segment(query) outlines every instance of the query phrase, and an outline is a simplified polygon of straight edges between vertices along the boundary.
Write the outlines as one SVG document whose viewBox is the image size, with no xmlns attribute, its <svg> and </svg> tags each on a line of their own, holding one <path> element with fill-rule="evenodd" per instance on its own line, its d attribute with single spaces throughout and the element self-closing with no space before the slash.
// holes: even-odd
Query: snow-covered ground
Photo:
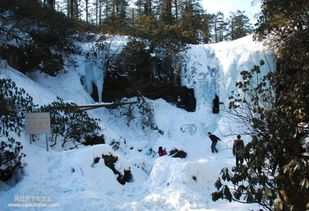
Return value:
<svg viewBox="0 0 309 211">
<path fill-rule="evenodd" d="M 222 102 L 226 105 L 228 96 L 239 76 L 241 70 L 250 69 L 253 64 L 258 64 L 261 59 L 267 60 L 268 66 L 262 71 L 273 69 L 275 61 L 271 53 L 259 43 L 254 43 L 249 36 L 232 42 L 225 42 L 216 44 L 192 46 L 187 52 L 186 57 L 187 66 L 183 71 L 183 84 L 195 89 L 198 106 L 196 112 L 187 112 L 172 105 L 161 99 L 155 100 L 147 100 L 152 106 L 154 110 L 154 121 L 164 134 L 149 130 L 143 131 L 136 125 L 127 126 L 125 118 L 115 114 L 111 114 L 107 109 L 101 108 L 89 111 L 89 115 L 101 119 L 100 125 L 104 130 L 106 145 L 89 146 L 67 151 L 44 150 L 45 136 L 40 137 L 41 141 L 30 144 L 28 135 L 24 134 L 18 139 L 24 147 L 24 152 L 27 156 L 23 159 L 24 167 L 21 180 L 13 186 L 0 183 L 0 210 L 21 210 L 21 208 L 8 206 L 31 206 L 26 210 L 178 210 L 250 210 L 259 208 L 257 204 L 249 205 L 234 202 L 222 201 L 212 202 L 211 193 L 215 190 L 214 183 L 223 167 L 231 167 L 236 163 L 231 151 L 233 136 L 229 136 L 233 124 L 227 118 L 224 112 L 217 114 L 211 114 L 211 103 L 214 95 L 218 94 Z M 69 69 L 68 73 L 53 77 L 48 76 L 41 73 L 36 73 L 26 76 L 7 66 L 1 61 L 0 78 L 10 78 L 23 88 L 33 97 L 36 104 L 47 104 L 55 100 L 57 96 L 77 104 L 88 104 L 94 102 L 80 82 L 80 72 L 73 68 Z M 124 185 L 118 183 L 114 174 L 101 160 L 96 164 L 92 166 L 93 160 L 97 154 L 102 152 L 116 154 L 120 157 L 116 164 L 116 168 L 121 170 L 130 167 L 133 175 L 133 181 Z M 168 156 L 160 157 L 155 154 L 149 153 L 149 149 L 156 151 L 160 145 L 169 151 L 175 148 L 187 152 L 187 157 L 183 159 Z M 219 153 L 212 154 L 210 148 L 211 143 L 207 135 L 208 130 L 223 139 L 217 146 Z M 114 141 L 119 141 L 120 149 L 114 151 L 108 144 Z M 245 141 L 249 141 L 249 137 L 244 137 Z M 221 105 L 221 110 L 226 106 Z"/>
</svg>

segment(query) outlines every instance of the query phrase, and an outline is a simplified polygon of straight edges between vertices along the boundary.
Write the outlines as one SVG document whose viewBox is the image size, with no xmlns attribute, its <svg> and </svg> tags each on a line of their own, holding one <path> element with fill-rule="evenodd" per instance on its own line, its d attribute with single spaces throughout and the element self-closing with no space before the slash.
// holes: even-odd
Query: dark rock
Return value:
<svg viewBox="0 0 309 211">
<path fill-rule="evenodd" d="M 105 144 L 105 140 L 103 135 L 99 136 L 88 136 L 85 138 L 85 142 L 83 144 L 87 146 L 90 145 L 90 146 L 100 144 Z"/>
<path fill-rule="evenodd" d="M 117 176 L 117 180 L 120 184 L 124 185 L 126 182 L 130 182 L 132 180 L 133 176 L 130 170 L 124 170 L 124 175 L 119 174 L 118 178 Z"/>
<path fill-rule="evenodd" d="M 104 159 L 104 164 L 112 170 L 114 174 L 120 174 L 120 172 L 118 172 L 115 168 L 114 163 L 117 162 L 118 158 L 119 157 L 115 157 L 112 155 L 106 155 L 102 154 L 102 158 Z"/>
<path fill-rule="evenodd" d="M 185 151 L 176 149 L 174 149 L 170 151 L 169 154 L 171 157 L 178 158 L 184 158 L 188 155 L 187 154 Z"/>
<path fill-rule="evenodd" d="M 5 170 L 1 170 L 0 168 L 0 181 L 7 181 L 12 178 L 12 177 L 14 173 L 16 168 L 14 167 L 10 167 L 12 168 L 8 168 Z"/>
<path fill-rule="evenodd" d="M 94 157 L 94 162 L 93 163 L 95 164 L 99 162 L 100 158 L 101 157 L 96 157 L 95 159 Z"/>
<path fill-rule="evenodd" d="M 130 182 L 132 180 L 133 176 L 130 169 L 126 170 L 125 168 L 123 175 L 122 173 L 115 169 L 115 161 L 116 163 L 118 159 L 119 158 L 112 155 L 106 155 L 102 154 L 102 158 L 104 159 L 104 164 L 112 170 L 115 175 L 118 175 L 117 180 L 120 184 L 124 185 L 126 182 Z"/>
<path fill-rule="evenodd" d="M 142 95 L 146 97 L 151 99 L 155 99 L 162 98 L 168 102 L 173 104 L 180 108 L 184 109 L 191 112 L 194 112 L 196 107 L 196 100 L 194 94 L 194 90 L 186 87 L 178 86 L 166 85 L 168 86 L 153 87 L 143 90 L 141 90 Z"/>
<path fill-rule="evenodd" d="M 103 100 L 106 102 L 111 102 L 118 101 L 125 97 L 129 98 L 141 95 L 151 99 L 157 99 L 162 98 L 168 102 L 173 104 L 180 108 L 184 109 L 191 112 L 194 112 L 196 108 L 196 100 L 194 94 L 194 90 L 186 87 L 180 86 L 177 84 L 165 83 L 167 84 L 159 83 L 151 83 L 135 84 L 126 77 L 112 75 L 107 73 L 106 78 L 104 84 L 104 95 Z"/>
<path fill-rule="evenodd" d="M 97 102 L 99 102 L 98 90 L 96 85 L 94 84 L 92 84 L 92 92 L 91 97 Z"/>
</svg>

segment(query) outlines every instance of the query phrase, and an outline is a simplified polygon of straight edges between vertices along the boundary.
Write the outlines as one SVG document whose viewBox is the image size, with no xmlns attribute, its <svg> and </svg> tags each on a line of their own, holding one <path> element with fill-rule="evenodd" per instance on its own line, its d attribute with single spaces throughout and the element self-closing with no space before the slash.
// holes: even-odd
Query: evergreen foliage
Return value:
<svg viewBox="0 0 309 211">
<path fill-rule="evenodd" d="M 117 73 L 123 74 L 127 75 L 129 82 L 132 82 L 131 86 L 133 87 L 136 86 L 141 87 L 146 84 L 150 82 L 152 78 L 151 65 L 151 58 L 150 53 L 145 43 L 137 40 L 132 40 L 125 46 L 121 52 L 117 57 L 115 63 L 117 65 L 116 69 L 118 70 Z"/>
<path fill-rule="evenodd" d="M 145 2 L 144 8 L 141 7 L 142 3 L 138 1 L 137 5 L 139 9 L 134 21 L 134 26 L 132 26 L 134 36 L 143 38 L 149 40 L 154 46 L 166 49 L 173 53 L 181 51 L 186 44 L 195 44 L 206 41 L 207 43 L 209 40 L 209 32 L 210 34 L 209 23 L 210 15 L 203 10 L 199 1 L 177 1 L 164 0 L 162 1 L 149 3 Z"/>
<path fill-rule="evenodd" d="M 184 8 L 180 18 L 179 23 L 181 27 L 181 34 L 183 42 L 193 44 L 198 44 L 204 42 L 208 43 L 209 42 L 209 38 L 210 28 L 209 23 L 210 15 L 203 11 L 203 10 L 198 2 L 194 1 L 187 1 Z"/>
<path fill-rule="evenodd" d="M 72 53 L 77 53 L 78 49 L 74 44 L 74 35 L 79 27 L 76 23 L 69 19 L 63 14 L 43 5 L 37 0 L 22 1 L 18 0 L 13 0 L 9 1 L 0 1 L 0 18 L 1 22 L 0 29 L 1 33 L 0 38 L 2 45 L 0 48 L 0 57 L 6 59 L 10 65 L 18 69 L 23 72 L 39 70 L 53 76 L 63 69 L 64 61 L 64 57 Z"/>
<path fill-rule="evenodd" d="M 214 39 L 213 39 L 215 43 L 219 42 L 224 40 L 226 36 L 228 28 L 228 24 L 225 20 L 224 14 L 221 12 L 219 12 L 212 16 L 211 22 L 213 27 L 214 34 L 213 35 Z"/>
<path fill-rule="evenodd" d="M 308 105 L 309 99 L 309 61 L 308 57 L 309 43 L 308 37 L 309 23 L 309 2 L 304 0 L 288 1 L 264 0 L 262 5 L 263 13 L 259 20 L 259 27 L 257 31 L 260 39 L 271 36 L 269 44 L 277 48 L 278 58 L 277 70 L 268 74 L 257 83 L 253 84 L 253 78 L 259 71 L 258 67 L 253 68 L 253 72 L 242 72 L 243 81 L 236 84 L 243 94 L 233 96 L 230 106 L 238 111 L 238 120 L 248 124 L 248 131 L 254 133 L 253 139 L 245 148 L 243 156 L 246 161 L 244 165 L 234 169 L 232 174 L 227 168 L 222 170 L 221 175 L 215 185 L 219 191 L 213 193 L 213 200 L 224 198 L 230 200 L 260 203 L 265 209 L 284 210 L 309 210 L 309 161 L 301 145 L 301 141 L 307 134 L 298 128 L 299 123 L 309 123 L 309 109 Z M 221 179 L 233 183 L 233 189 L 222 183 Z M 243 108 L 247 112 L 240 112 Z"/>
<path fill-rule="evenodd" d="M 275 177 L 276 170 L 279 167 L 278 160 L 275 160 L 274 151 L 269 151 L 279 147 L 278 143 L 269 141 L 271 131 L 269 127 L 270 126 L 267 117 L 267 111 L 271 109 L 275 101 L 275 96 L 273 90 L 272 72 L 265 76 L 260 76 L 260 66 L 255 66 L 249 71 L 241 71 L 242 81 L 236 83 L 236 87 L 240 90 L 229 97 L 230 101 L 229 107 L 231 113 L 231 117 L 242 124 L 247 126 L 242 133 L 246 133 L 255 137 L 245 148 L 242 152 L 241 156 L 246 160 L 246 164 L 233 168 L 231 173 L 228 168 L 221 169 L 221 178 L 218 178 L 215 185 L 218 191 L 212 194 L 213 200 L 224 198 L 230 201 L 234 200 L 249 203 L 258 203 L 266 208 L 270 209 L 272 206 L 276 197 L 275 190 L 278 186 Z M 222 184 L 222 180 L 233 183 L 233 189 L 227 186 Z M 260 64 L 265 64 L 262 60 Z"/>
<path fill-rule="evenodd" d="M 178 84 L 178 79 L 174 80 L 177 76 L 177 70 L 173 66 L 178 63 L 180 63 L 180 58 L 177 53 L 179 51 L 175 49 L 166 49 L 168 46 L 160 48 L 159 47 L 155 48 L 152 44 L 144 40 L 132 39 L 122 50 L 120 54 L 116 55 L 116 58 L 114 59 L 112 68 L 109 68 L 110 72 L 115 76 L 113 77 L 119 77 L 123 76 L 127 77 L 128 81 L 130 87 L 135 88 L 142 91 L 143 89 L 148 88 L 152 86 L 157 86 L 156 84 Z M 175 50 L 176 52 L 172 53 Z"/>
<path fill-rule="evenodd" d="M 164 24 L 158 21 L 152 16 L 143 15 L 137 19 L 135 28 L 133 34 L 133 36 L 137 38 L 141 38 L 145 39 L 149 41 L 151 45 L 151 49 L 159 49 L 165 52 L 165 54 L 169 55 L 177 53 L 182 50 L 183 50 L 186 44 L 183 40 L 184 39 L 181 33 L 181 24 L 169 24 L 171 25 Z"/>
<path fill-rule="evenodd" d="M 25 90 L 16 86 L 15 82 L 10 79 L 0 79 L 0 127 L 0 137 L 2 136 L 9 137 L 9 132 L 13 132 L 19 135 L 23 130 L 24 126 L 25 114 L 27 112 L 31 112 L 34 107 L 31 95 L 27 94 Z"/>
<path fill-rule="evenodd" d="M 24 155 L 22 152 L 22 145 L 13 138 L 11 137 L 11 133 L 14 133 L 18 135 L 23 131 L 25 117 L 24 113 L 32 111 L 34 105 L 32 101 L 32 97 L 27 94 L 24 89 L 18 88 L 15 83 L 10 79 L 0 79 L 0 145 L 0 181 L 7 181 L 12 177 L 15 172 L 15 170 L 21 167 L 21 160 Z"/>
<path fill-rule="evenodd" d="M 116 1 L 105 1 L 105 16 L 104 20 L 101 20 L 101 24 L 100 24 L 102 27 L 104 32 L 111 34 L 127 34 L 127 33 L 130 29 L 129 20 L 127 16 L 128 16 L 128 1 L 126 0 L 120 0 Z"/>
<path fill-rule="evenodd" d="M 26 155 L 22 153 L 22 148 L 23 148 L 20 142 L 16 142 L 14 138 L 10 137 L 4 137 L 6 138 L 1 137 L 0 144 L 0 181 L 8 181 L 14 174 L 16 170 L 22 166 L 21 159 Z"/>
<path fill-rule="evenodd" d="M 65 148 L 67 144 L 71 143 L 76 147 L 90 137 L 98 136 L 101 129 L 98 124 L 99 119 L 96 119 L 89 117 L 86 111 L 79 110 L 76 104 L 72 103 L 65 102 L 60 98 L 48 105 L 40 107 L 40 112 L 50 112 L 51 120 L 52 132 L 52 136 L 51 138 L 55 145 L 59 137 L 63 141 L 61 147 Z"/>
<path fill-rule="evenodd" d="M 275 86 L 275 90 L 277 97 L 275 107 L 272 111 L 270 121 L 278 127 L 272 134 L 279 138 L 285 146 L 286 151 L 283 157 L 284 161 L 284 165 L 279 173 L 280 188 L 277 196 L 278 200 L 275 207 L 279 209 L 281 207 L 293 210 L 304 210 L 309 209 L 309 175 L 308 170 L 309 163 L 308 158 L 301 157 L 302 148 L 298 145 L 303 135 L 297 129 L 298 124 L 302 122 L 309 123 L 309 109 L 308 105 L 309 99 L 309 61 L 308 57 L 309 47 L 309 42 L 308 38 L 309 30 L 309 2 L 304 0 L 291 1 L 281 1 L 265 0 L 262 5 L 264 17 L 262 16 L 260 20 L 260 26 L 258 30 L 260 37 L 266 36 L 268 34 L 275 34 L 274 38 L 270 44 L 274 45 L 278 50 L 278 64 L 277 69 L 274 75 Z"/>
<path fill-rule="evenodd" d="M 230 18 L 229 25 L 229 31 L 228 35 L 232 41 L 233 40 L 234 40 L 245 36 L 251 33 L 252 33 L 252 26 L 251 26 L 249 18 L 244 14 L 244 11 L 237 10 L 235 13 L 232 13 Z"/>
</svg>

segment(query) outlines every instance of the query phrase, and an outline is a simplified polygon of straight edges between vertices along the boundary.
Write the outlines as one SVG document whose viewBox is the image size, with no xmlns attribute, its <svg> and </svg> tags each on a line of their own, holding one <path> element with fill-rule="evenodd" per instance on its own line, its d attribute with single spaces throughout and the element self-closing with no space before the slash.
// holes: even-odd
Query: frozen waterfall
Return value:
<svg viewBox="0 0 309 211">
<path fill-rule="evenodd" d="M 103 98 L 103 94 L 104 76 L 104 69 L 103 67 L 104 61 L 102 56 L 99 57 L 94 54 L 90 55 L 89 53 L 85 58 L 84 65 L 84 75 L 83 73 L 84 84 L 85 88 L 90 95 L 94 92 L 93 87 L 94 84 L 97 88 L 97 93 L 99 101 L 100 102 L 102 102 Z"/>
<path fill-rule="evenodd" d="M 228 43 L 224 42 L 214 44 L 196 45 L 192 45 L 185 55 L 185 65 L 183 66 L 181 79 L 182 85 L 195 89 L 194 90 L 197 103 L 197 110 L 207 107 L 212 107 L 212 102 L 216 94 L 220 97 L 220 101 L 225 104 L 228 102 L 228 98 L 232 90 L 235 89 L 235 83 L 240 80 L 240 72 L 244 70 L 250 70 L 255 65 L 259 65 L 261 60 L 265 60 L 265 65 L 261 67 L 262 74 L 275 70 L 275 66 L 276 62 L 274 53 L 261 43 L 253 41 L 252 34 L 243 38 Z"/>
</svg>

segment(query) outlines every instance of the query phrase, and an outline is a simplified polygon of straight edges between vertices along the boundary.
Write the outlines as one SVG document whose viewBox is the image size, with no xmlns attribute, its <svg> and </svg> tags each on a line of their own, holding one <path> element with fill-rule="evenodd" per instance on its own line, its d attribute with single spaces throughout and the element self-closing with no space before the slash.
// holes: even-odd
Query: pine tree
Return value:
<svg viewBox="0 0 309 211">
<path fill-rule="evenodd" d="M 224 14 L 222 12 L 218 12 L 213 16 L 211 20 L 214 33 L 213 38 L 214 36 L 214 42 L 216 43 L 224 40 L 225 37 L 227 32 L 227 27 L 228 23 L 225 21 Z"/>
<path fill-rule="evenodd" d="M 212 31 L 212 27 L 211 23 L 212 15 L 205 12 L 201 15 L 201 24 L 200 28 L 201 32 L 201 39 L 202 43 L 203 43 L 207 44 L 211 42 Z"/>
<path fill-rule="evenodd" d="M 209 34 L 209 17 L 206 13 L 202 8 L 199 1 L 194 1 L 188 0 L 183 2 L 183 5 L 181 17 L 179 21 L 181 25 L 182 29 L 182 33 L 183 41 L 187 43 L 193 44 L 197 44 L 201 42 L 201 41 L 208 40 Z"/>
<path fill-rule="evenodd" d="M 165 25 L 172 25 L 174 22 L 174 18 L 172 14 L 172 0 L 162 0 L 162 1 L 161 5 L 162 3 L 160 18 L 161 22 Z"/>
<path fill-rule="evenodd" d="M 244 14 L 244 11 L 237 10 L 235 13 L 231 13 L 229 24 L 229 35 L 231 40 L 234 40 L 245 36 L 251 33 L 252 32 L 252 28 L 250 23 L 250 19 Z"/>
<path fill-rule="evenodd" d="M 27 112 L 31 112 L 35 108 L 32 97 L 26 93 L 24 89 L 18 88 L 15 83 L 10 79 L 0 79 L 0 181 L 6 181 L 10 179 L 17 169 L 21 167 L 21 160 L 24 155 L 22 152 L 22 147 L 21 143 L 16 141 L 12 137 L 12 133 L 20 135 L 24 128 L 25 114 Z"/>
<path fill-rule="evenodd" d="M 76 20 L 80 18 L 81 14 L 79 13 L 81 12 L 80 9 L 81 0 L 66 0 L 66 6 L 67 12 L 67 16 L 72 19 L 76 19 Z"/>
<path fill-rule="evenodd" d="M 128 2 L 125 0 L 107 0 L 109 1 L 105 1 L 105 18 L 103 22 L 102 23 L 106 32 L 114 34 L 118 33 L 119 34 L 123 34 L 127 32 L 128 28 L 129 22 L 127 18 L 128 12 Z"/>
<path fill-rule="evenodd" d="M 43 1 L 44 5 L 45 5 L 51 9 L 55 9 L 56 0 L 45 0 Z"/>
<path fill-rule="evenodd" d="M 85 14 L 87 24 L 89 21 L 89 15 L 90 17 L 89 8 L 89 0 L 85 0 Z"/>
<path fill-rule="evenodd" d="M 61 137 L 62 143 L 62 147 L 65 148 L 67 144 L 72 143 L 76 148 L 81 143 L 85 142 L 87 137 L 93 137 L 98 135 L 101 130 L 100 126 L 98 125 L 99 119 L 89 117 L 87 112 L 78 108 L 76 104 L 72 103 L 66 103 L 61 99 L 57 97 L 57 100 L 48 105 L 42 106 L 39 109 L 40 112 L 50 112 L 51 117 L 52 135 L 51 139 L 54 142 L 52 146 L 56 144 L 59 137 Z"/>
</svg>

